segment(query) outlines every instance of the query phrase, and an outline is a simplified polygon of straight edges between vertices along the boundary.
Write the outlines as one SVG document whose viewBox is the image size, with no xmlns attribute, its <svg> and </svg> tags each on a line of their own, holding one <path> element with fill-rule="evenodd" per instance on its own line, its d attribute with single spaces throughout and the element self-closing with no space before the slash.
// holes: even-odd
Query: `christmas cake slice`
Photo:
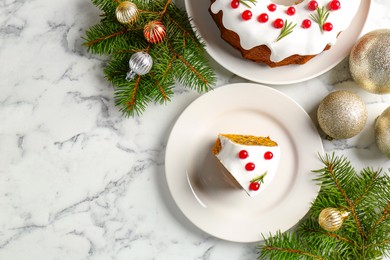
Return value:
<svg viewBox="0 0 390 260">
<path fill-rule="evenodd" d="M 276 174 L 280 158 L 280 149 L 277 143 L 268 137 L 260 137 L 251 135 L 219 134 L 217 139 L 212 149 L 213 153 L 232 176 L 248 194 L 248 195 L 252 197 L 258 194 L 268 186 Z"/>
</svg>

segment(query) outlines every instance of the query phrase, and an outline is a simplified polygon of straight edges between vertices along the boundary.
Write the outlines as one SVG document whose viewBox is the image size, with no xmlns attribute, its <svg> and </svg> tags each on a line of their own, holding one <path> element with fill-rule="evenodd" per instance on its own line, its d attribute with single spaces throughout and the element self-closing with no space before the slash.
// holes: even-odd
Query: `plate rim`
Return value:
<svg viewBox="0 0 390 260">
<path fill-rule="evenodd" d="M 165 175 L 169 191 L 176 205 L 186 218 L 193 224 L 206 233 L 218 238 L 229 241 L 236 242 L 256 242 L 262 240 L 260 239 L 252 240 L 254 239 L 233 239 L 211 231 L 207 228 L 199 223 L 194 218 L 189 215 L 192 212 L 187 212 L 182 203 L 178 197 L 177 191 L 173 185 L 171 169 L 172 168 L 170 158 L 172 151 L 172 146 L 175 138 L 174 134 L 176 133 L 181 121 L 185 117 L 189 110 L 193 108 L 199 102 L 210 92 L 207 92 L 190 103 L 179 116 L 171 129 L 167 143 L 165 157 Z M 235 83 L 231 84 L 228 84 L 215 89 L 213 91 L 223 91 L 227 89 L 238 89 L 244 86 L 252 88 L 254 86 L 263 89 L 260 91 L 257 88 L 256 92 L 266 91 L 270 91 L 287 99 L 303 113 L 308 120 L 310 127 L 315 127 L 314 123 L 304 109 L 294 100 L 285 94 L 277 90 L 267 86 L 255 83 Z M 316 145 L 318 149 L 315 154 L 323 154 L 324 150 L 322 140 L 316 127 Z M 314 176 L 312 178 L 313 183 L 316 187 L 312 186 L 316 191 L 310 201 L 311 203 L 317 196 L 320 188 L 317 184 L 314 184 Z M 307 207 L 300 219 L 306 214 L 310 207 Z M 218 97 L 218 93 L 212 92 L 214 95 Z M 295 221 L 294 226 L 299 219 Z M 289 226 L 290 229 L 293 226 Z"/>
</svg>

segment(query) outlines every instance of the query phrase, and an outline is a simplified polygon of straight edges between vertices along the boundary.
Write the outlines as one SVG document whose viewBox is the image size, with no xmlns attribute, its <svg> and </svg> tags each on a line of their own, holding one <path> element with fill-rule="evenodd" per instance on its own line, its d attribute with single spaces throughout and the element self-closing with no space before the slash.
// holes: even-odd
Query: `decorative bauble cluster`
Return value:
<svg viewBox="0 0 390 260">
<path fill-rule="evenodd" d="M 386 94 L 390 93 L 390 29 L 379 29 L 370 32 L 361 37 L 354 46 L 351 51 L 350 57 L 349 59 L 351 75 L 355 82 L 361 87 L 369 92 L 377 94 Z"/>
<path fill-rule="evenodd" d="M 367 121 L 367 109 L 365 104 L 360 97 L 353 93 L 348 91 L 343 91 L 341 90 L 331 93 L 322 100 L 317 111 L 317 116 L 318 122 L 322 130 L 330 137 L 334 139 L 345 139 L 350 138 L 358 134 L 364 127 Z"/>
<path fill-rule="evenodd" d="M 141 51 L 133 54 L 129 61 L 129 71 L 126 76 L 126 80 L 130 81 L 137 75 L 143 75 L 148 73 L 152 67 L 153 63 L 152 57 L 146 52 Z M 139 10 L 137 6 L 133 3 L 129 1 L 124 1 L 119 4 L 115 12 L 118 22 L 125 25 L 130 25 L 134 23 L 138 18 L 139 14 Z M 159 21 L 149 21 L 144 27 L 143 33 L 146 41 L 152 44 L 156 44 L 162 42 L 166 35 L 166 27 Z"/>
</svg>

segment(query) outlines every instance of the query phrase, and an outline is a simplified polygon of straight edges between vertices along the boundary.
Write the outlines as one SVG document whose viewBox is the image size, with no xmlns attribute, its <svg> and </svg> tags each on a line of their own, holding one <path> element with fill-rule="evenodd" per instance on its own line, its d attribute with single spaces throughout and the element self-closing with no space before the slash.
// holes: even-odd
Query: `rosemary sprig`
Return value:
<svg viewBox="0 0 390 260">
<path fill-rule="evenodd" d="M 286 19 L 283 27 L 281 31 L 279 36 L 276 41 L 279 41 L 280 40 L 291 33 L 292 33 L 293 29 L 295 28 L 297 24 L 295 23 L 294 25 L 291 21 L 290 24 Z"/>
<path fill-rule="evenodd" d="M 318 8 L 316 9 L 317 13 L 315 14 L 316 15 L 312 14 L 310 16 L 313 20 L 314 21 L 319 25 L 321 32 L 323 32 L 323 26 L 328 18 L 330 13 L 330 11 L 324 6 L 320 7 L 322 8 Z"/>
<path fill-rule="evenodd" d="M 250 181 L 251 183 L 255 182 L 259 182 L 263 183 L 264 181 L 264 177 L 266 176 L 267 172 L 264 172 L 263 174 L 259 176 L 254 178 Z"/>
<path fill-rule="evenodd" d="M 249 8 L 251 8 L 251 6 L 246 2 L 249 2 L 253 4 L 254 5 L 256 5 L 257 0 L 239 0 L 239 2 L 243 4 Z"/>
</svg>

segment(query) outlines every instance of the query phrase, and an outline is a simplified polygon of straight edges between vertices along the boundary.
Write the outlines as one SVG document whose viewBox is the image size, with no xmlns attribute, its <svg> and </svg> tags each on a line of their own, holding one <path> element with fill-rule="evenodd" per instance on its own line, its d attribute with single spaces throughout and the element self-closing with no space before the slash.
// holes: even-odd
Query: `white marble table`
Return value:
<svg viewBox="0 0 390 260">
<path fill-rule="evenodd" d="M 186 219 L 174 203 L 167 187 L 164 169 L 164 158 L 168 135 L 175 121 L 181 113 L 199 94 L 177 86 L 173 102 L 163 105 L 151 105 L 142 117 L 128 119 L 121 116 L 114 104 L 112 87 L 106 82 L 102 74 L 104 59 L 90 54 L 81 46 L 83 34 L 87 28 L 98 22 L 100 11 L 87 0 L 50 1 L 42 0 L 0 0 L 0 260 L 33 259 L 160 259 L 202 259 L 206 260 L 229 259 L 257 259 L 256 244 L 231 243 L 212 237 L 198 229 Z M 297 101 L 313 118 L 318 104 L 329 92 L 339 89 L 348 89 L 360 95 L 366 103 L 369 111 L 369 118 L 366 128 L 357 136 L 348 140 L 330 142 L 323 139 L 325 151 L 348 156 L 358 170 L 366 166 L 388 169 L 390 165 L 389 159 L 381 155 L 374 142 L 373 121 L 390 103 L 390 95 L 372 95 L 359 88 L 351 80 L 346 59 L 341 64 L 323 75 L 302 83 L 274 87 Z M 390 3 L 386 0 L 372 0 L 372 7 L 365 31 L 390 27 Z M 211 61 L 218 76 L 217 87 L 234 82 L 246 82 Z"/>
</svg>

